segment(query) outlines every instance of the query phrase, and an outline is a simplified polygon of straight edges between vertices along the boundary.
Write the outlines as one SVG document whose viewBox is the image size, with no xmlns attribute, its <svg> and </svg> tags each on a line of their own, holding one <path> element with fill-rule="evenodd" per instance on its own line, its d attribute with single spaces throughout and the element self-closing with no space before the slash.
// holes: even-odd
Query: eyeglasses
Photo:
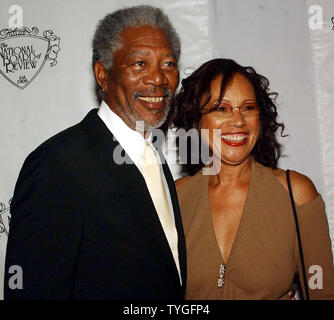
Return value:
<svg viewBox="0 0 334 320">
<path fill-rule="evenodd" d="M 232 107 L 231 105 L 224 103 L 211 109 L 206 112 L 204 112 L 204 114 L 208 113 L 217 118 L 228 119 L 226 118 L 231 118 L 233 114 L 233 109 L 238 109 L 241 114 L 244 118 L 250 118 L 259 115 L 260 111 L 259 106 L 255 104 L 249 103 L 247 103 L 243 105 L 235 107 Z"/>
</svg>

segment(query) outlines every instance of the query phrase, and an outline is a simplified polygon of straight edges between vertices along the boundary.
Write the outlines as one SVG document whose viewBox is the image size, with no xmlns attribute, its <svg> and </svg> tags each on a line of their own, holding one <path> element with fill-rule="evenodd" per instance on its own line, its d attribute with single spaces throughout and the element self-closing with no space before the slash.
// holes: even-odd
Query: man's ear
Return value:
<svg viewBox="0 0 334 320">
<path fill-rule="evenodd" d="M 97 61 L 94 66 L 94 72 L 96 80 L 99 86 L 102 88 L 103 92 L 107 92 L 108 86 L 107 82 L 108 78 L 108 74 L 101 61 Z"/>
</svg>

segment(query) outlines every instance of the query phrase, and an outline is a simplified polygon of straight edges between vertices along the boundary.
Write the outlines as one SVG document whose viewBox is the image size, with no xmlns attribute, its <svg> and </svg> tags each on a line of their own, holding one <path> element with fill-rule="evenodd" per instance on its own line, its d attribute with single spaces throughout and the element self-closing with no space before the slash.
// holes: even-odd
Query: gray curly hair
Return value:
<svg viewBox="0 0 334 320">
<path fill-rule="evenodd" d="M 105 16 L 98 24 L 92 43 L 93 52 L 92 61 L 93 69 L 96 61 L 101 61 L 106 69 L 109 70 L 113 67 L 113 54 L 120 47 L 122 31 L 129 27 L 151 26 L 162 29 L 166 34 L 170 41 L 177 63 L 179 60 L 181 49 L 181 44 L 180 39 L 176 31 L 167 15 L 161 9 L 146 5 L 141 5 L 117 10 L 114 12 Z M 102 90 L 97 84 L 97 92 L 100 99 L 104 96 Z"/>
</svg>

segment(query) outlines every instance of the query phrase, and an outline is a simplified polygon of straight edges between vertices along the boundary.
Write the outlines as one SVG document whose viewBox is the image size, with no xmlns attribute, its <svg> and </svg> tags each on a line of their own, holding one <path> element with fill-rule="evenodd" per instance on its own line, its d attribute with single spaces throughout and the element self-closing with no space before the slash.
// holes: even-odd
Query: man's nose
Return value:
<svg viewBox="0 0 334 320">
<path fill-rule="evenodd" d="M 163 85 L 168 84 L 168 80 L 163 70 L 159 67 L 152 67 L 147 73 L 143 80 L 144 82 L 144 84 L 150 84 L 155 86 L 159 86 Z"/>
</svg>

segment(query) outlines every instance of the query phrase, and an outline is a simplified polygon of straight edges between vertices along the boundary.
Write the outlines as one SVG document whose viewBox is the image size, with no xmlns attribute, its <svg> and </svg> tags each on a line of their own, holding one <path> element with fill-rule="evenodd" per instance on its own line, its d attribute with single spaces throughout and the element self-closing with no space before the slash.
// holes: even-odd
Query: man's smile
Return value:
<svg viewBox="0 0 334 320">
<path fill-rule="evenodd" d="M 162 102 L 164 97 L 153 97 L 139 96 L 138 99 L 139 99 L 146 102 L 155 103 Z"/>
</svg>

